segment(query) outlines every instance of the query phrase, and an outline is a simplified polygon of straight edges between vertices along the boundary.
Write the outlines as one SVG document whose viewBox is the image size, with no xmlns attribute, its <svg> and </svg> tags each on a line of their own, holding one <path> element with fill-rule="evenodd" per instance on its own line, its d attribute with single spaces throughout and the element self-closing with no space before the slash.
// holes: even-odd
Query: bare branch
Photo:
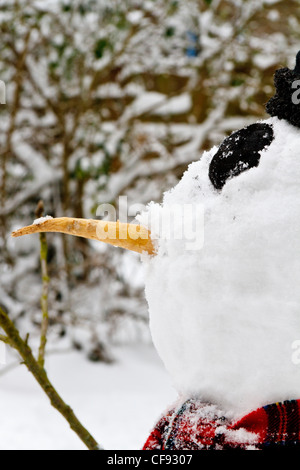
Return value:
<svg viewBox="0 0 300 470">
<path fill-rule="evenodd" d="M 89 432 L 85 429 L 72 410 L 63 400 L 55 389 L 50 381 L 44 368 L 38 363 L 34 357 L 31 349 L 27 343 L 21 337 L 18 330 L 5 312 L 0 307 L 0 325 L 6 334 L 12 347 L 17 350 L 23 360 L 25 365 L 37 381 L 48 397 L 52 405 L 67 421 L 72 429 L 86 446 L 90 450 L 100 450 L 101 448 Z"/>
<path fill-rule="evenodd" d="M 40 339 L 40 343 L 38 355 L 38 362 L 40 366 L 44 367 L 45 359 L 45 351 L 47 340 L 47 334 L 49 322 L 48 305 L 49 278 L 47 264 L 48 248 L 46 234 L 41 232 L 40 237 L 40 260 L 41 266 L 42 288 L 41 304 L 42 314 L 41 328 Z M 37 207 L 36 212 L 36 217 L 38 218 L 42 217 L 44 210 L 44 205 L 42 201 L 40 201 Z"/>
<path fill-rule="evenodd" d="M 10 342 L 9 338 L 4 335 L 0 335 L 0 341 L 4 342 L 5 344 L 9 344 L 10 346 Z"/>
</svg>

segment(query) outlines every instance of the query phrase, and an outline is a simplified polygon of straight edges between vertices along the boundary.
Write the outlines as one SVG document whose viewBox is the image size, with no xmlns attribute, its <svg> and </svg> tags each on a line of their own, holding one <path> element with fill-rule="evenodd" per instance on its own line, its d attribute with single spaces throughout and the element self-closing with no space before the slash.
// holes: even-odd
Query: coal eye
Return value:
<svg viewBox="0 0 300 470">
<path fill-rule="evenodd" d="M 273 133 L 273 129 L 271 125 L 264 123 L 255 123 L 235 132 L 225 139 L 212 159 L 209 169 L 209 177 L 214 187 L 219 190 L 223 187 L 227 180 L 253 167 L 257 167 L 260 159 L 260 153 L 265 147 L 270 145 L 274 137 Z"/>
</svg>

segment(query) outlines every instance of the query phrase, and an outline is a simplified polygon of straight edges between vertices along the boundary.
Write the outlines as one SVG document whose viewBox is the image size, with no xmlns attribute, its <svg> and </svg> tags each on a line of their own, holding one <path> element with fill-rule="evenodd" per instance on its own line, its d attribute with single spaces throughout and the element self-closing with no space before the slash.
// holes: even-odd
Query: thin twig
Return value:
<svg viewBox="0 0 300 470">
<path fill-rule="evenodd" d="M 10 346 L 10 342 L 9 338 L 3 335 L 0 335 L 0 341 L 6 343 L 4 344 L 9 344 Z"/>
<path fill-rule="evenodd" d="M 48 249 L 46 234 L 41 232 L 40 237 L 40 260 L 41 264 L 42 286 L 41 306 L 42 312 L 41 330 L 40 337 L 40 343 L 38 355 L 38 362 L 40 366 L 44 367 L 45 357 L 45 351 L 47 340 L 47 334 L 49 322 L 48 303 L 49 280 L 47 263 Z M 44 206 L 41 200 L 38 205 L 36 211 L 36 215 L 39 219 L 43 214 L 44 210 Z"/>
<path fill-rule="evenodd" d="M 23 360 L 25 365 L 35 378 L 48 397 L 52 405 L 67 421 L 72 429 L 87 447 L 90 450 L 101 450 L 98 444 L 92 436 L 83 426 L 75 415 L 72 409 L 62 399 L 49 380 L 45 369 L 38 363 L 34 357 L 31 349 L 27 343 L 21 338 L 18 330 L 5 312 L 0 307 L 0 326 L 5 332 L 9 340 L 12 347 L 17 350 Z"/>
</svg>

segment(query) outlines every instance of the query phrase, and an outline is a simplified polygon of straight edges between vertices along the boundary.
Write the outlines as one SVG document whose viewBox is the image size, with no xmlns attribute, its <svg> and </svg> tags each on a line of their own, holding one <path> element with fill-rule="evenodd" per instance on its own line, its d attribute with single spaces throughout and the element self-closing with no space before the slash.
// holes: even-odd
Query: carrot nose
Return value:
<svg viewBox="0 0 300 470">
<path fill-rule="evenodd" d="M 62 217 L 64 218 L 46 218 L 31 225 L 20 229 L 12 233 L 12 237 L 18 237 L 36 233 L 53 232 L 57 232 L 94 240 L 102 241 L 111 245 L 140 253 L 147 253 L 150 255 L 155 255 L 155 248 L 152 240 L 150 231 L 140 225 L 117 222 L 111 222 L 89 219 L 83 219 Z"/>
</svg>

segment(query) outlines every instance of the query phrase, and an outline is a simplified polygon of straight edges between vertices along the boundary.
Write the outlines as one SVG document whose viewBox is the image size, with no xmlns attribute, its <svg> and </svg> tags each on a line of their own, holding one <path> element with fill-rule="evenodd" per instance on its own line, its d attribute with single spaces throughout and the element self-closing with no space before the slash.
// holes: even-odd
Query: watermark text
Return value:
<svg viewBox="0 0 300 470">
<path fill-rule="evenodd" d="M 119 207 L 118 214 L 115 206 L 107 203 L 99 205 L 96 212 L 96 216 L 111 222 L 121 222 L 119 225 L 113 224 L 99 225 L 97 229 L 97 236 L 102 240 L 115 239 L 126 240 L 128 237 L 133 240 L 149 238 L 149 231 L 144 229 L 141 225 L 134 223 L 130 223 L 131 219 L 136 217 L 140 212 L 147 212 L 147 225 L 151 233 L 151 239 L 168 240 L 185 240 L 185 250 L 190 251 L 202 250 L 204 243 L 204 206 L 201 204 L 166 204 L 159 206 L 159 210 L 149 210 L 142 204 L 138 204 L 128 205 L 127 196 L 120 196 L 118 206 Z"/>
<path fill-rule="evenodd" d="M 298 365 L 300 364 L 300 340 L 294 340 L 291 346 L 294 351 L 292 354 L 292 357 L 291 357 L 293 364 Z"/>
<path fill-rule="evenodd" d="M 300 80 L 294 80 L 292 84 L 292 89 L 296 89 L 297 90 L 292 93 L 292 103 L 296 105 L 298 105 L 300 102 Z"/>
</svg>

